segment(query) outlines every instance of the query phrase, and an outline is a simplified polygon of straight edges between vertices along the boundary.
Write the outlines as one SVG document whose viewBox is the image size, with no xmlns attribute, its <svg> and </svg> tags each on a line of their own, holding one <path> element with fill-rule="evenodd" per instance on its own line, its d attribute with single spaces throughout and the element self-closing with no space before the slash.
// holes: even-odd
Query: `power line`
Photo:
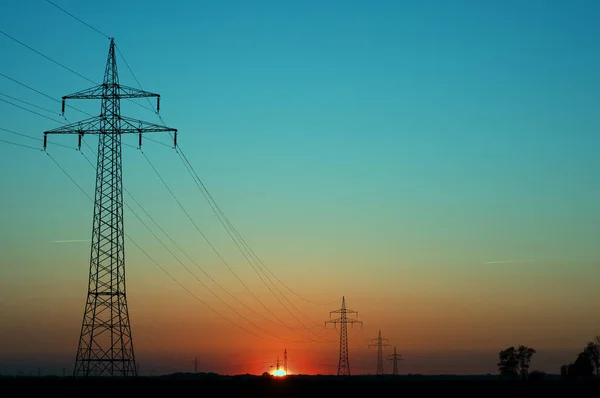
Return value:
<svg viewBox="0 0 600 398">
<path fill-rule="evenodd" d="M 286 301 L 298 312 L 318 326 L 321 325 L 311 319 L 294 305 L 281 291 L 277 286 L 260 267 L 255 258 L 251 258 L 254 260 L 254 265 L 248 256 L 247 252 L 249 248 L 246 242 L 244 249 L 240 244 L 232 234 L 230 227 L 234 232 L 240 241 L 245 242 L 230 222 L 228 227 L 223 220 L 222 217 L 228 220 L 213 199 L 214 206 L 207 196 L 208 191 L 202 183 L 203 189 L 202 189 L 190 171 L 191 165 L 188 161 L 186 165 L 187 158 L 181 157 L 185 155 L 180 154 L 180 158 L 186 167 L 187 170 L 216 215 L 219 220 L 234 243 L 240 251 L 253 270 L 277 300 L 298 322 L 301 326 L 319 338 L 322 338 L 309 328 L 287 307 L 275 293 L 257 270 L 257 268 L 262 271 L 266 278 Z"/>
<path fill-rule="evenodd" d="M 50 153 L 46 152 L 50 158 L 59 168 L 76 186 L 79 190 L 83 193 L 92 201 L 92 199 L 85 191 L 56 160 Z M 0 140 L 0 142 L 25 148 L 35 150 L 42 150 L 37 148 L 27 145 L 17 143 L 5 140 Z M 0 130 L 5 131 L 9 133 L 21 136 L 31 139 L 39 141 L 43 141 L 43 140 L 27 135 L 3 128 L 0 128 Z M 223 301 L 226 305 L 244 319 L 245 319 L 258 328 L 275 337 L 277 337 L 261 328 L 245 318 L 234 309 L 225 302 Z M 190 292 L 187 292 L 191 294 L 199 300 L 203 304 L 211 309 L 211 310 L 230 322 L 234 322 L 221 315 L 220 313 L 209 306 Z M 132 212 L 142 223 L 145 226 L 153 233 L 143 221 L 131 207 L 127 204 L 126 204 Z M 258 337 L 264 340 L 264 337 L 250 331 L 246 329 L 241 326 L 236 324 L 236 326 L 240 327 L 245 331 Z M 16 105 L 21 108 L 32 112 L 37 115 L 44 117 L 46 117 L 38 113 Z M 167 275 L 173 279 L 179 284 L 186 290 L 188 290 L 176 280 L 167 272 Z M 60 144 L 56 144 L 56 145 L 71 149 L 77 149 Z M 147 255 L 136 243 L 132 241 L 139 249 Z M 207 289 L 212 292 L 209 288 L 196 277 Z M 158 265 L 161 269 L 163 268 L 151 258 L 150 259 Z M 160 239 L 153 234 L 159 241 L 159 242 L 164 244 Z M 282 342 L 286 342 L 280 339 L 274 341 Z M 182 263 L 182 264 L 189 272 L 189 269 Z M 174 257 L 181 263 L 181 262 L 175 255 Z M 91 164 L 93 168 L 93 164 L 86 158 L 86 159 Z M 4 101 L 9 103 L 9 101 Z M 34 106 L 36 105 L 30 104 Z M 130 240 L 132 239 L 128 237 Z"/>
<path fill-rule="evenodd" d="M 269 286 L 260 275 L 261 274 L 257 272 L 252 263 L 248 258 L 246 254 L 243 249 L 239 246 L 237 242 L 230 233 L 228 229 L 226 228 L 227 231 L 230 235 L 234 241 L 234 242 L 238 247 L 242 253 L 253 269 L 275 297 L 286 309 L 293 316 L 306 328 L 306 326 L 295 316 L 279 298 L 271 289 Z M 134 78 L 134 79 L 140 88 L 141 89 L 143 90 L 140 83 L 132 69 L 129 65 L 119 48 L 117 46 L 117 50 L 130 72 Z M 269 281 L 275 286 L 277 290 L 281 293 L 274 283 L 271 281 L 267 274 L 263 272 Z M 164 125 L 164 121 L 163 121 L 161 116 L 156 112 L 156 113 L 158 117 Z M 284 296 L 285 299 L 293 305 L 288 299 Z M 308 327 L 307 329 L 312 333 L 314 334 Z M 260 270 L 260 266 L 258 263 L 257 266 Z M 239 237 L 239 232 L 238 234 L 236 230 L 236 233 Z M 244 242 L 246 246 L 248 244 Z M 150 165 L 154 168 L 152 164 Z M 151 110 L 154 112 L 152 109 Z M 297 309 L 295 306 L 294 307 Z"/>
<path fill-rule="evenodd" d="M 56 115 L 61 115 L 54 111 L 50 110 L 46 108 L 36 105 L 9 95 L 4 93 L 1 93 L 0 91 L 0 95 L 4 96 L 13 100 L 26 104 L 45 111 Z"/>
<path fill-rule="evenodd" d="M 174 199 L 200 234 L 223 263 L 242 285 L 257 301 L 264 308 L 276 319 L 278 320 L 281 325 L 295 332 L 302 336 L 297 330 L 291 327 L 284 322 L 268 307 L 252 291 L 241 279 L 235 272 L 210 241 L 197 225 L 177 197 L 170 188 L 164 179 L 150 160 L 143 151 L 142 153 L 158 177 Z"/>
<path fill-rule="evenodd" d="M 209 305 L 188 289 L 155 260 L 132 239 L 129 235 L 125 234 L 125 235 L 134 245 L 175 282 L 193 297 L 210 310 L 221 317 L 244 331 L 262 339 L 267 339 L 263 336 L 261 336 L 247 329 L 231 320 Z M 92 197 L 84 190 L 56 160 L 49 152 L 46 152 L 50 158 L 56 165 L 83 194 L 93 203 L 94 201 Z"/>
<path fill-rule="evenodd" d="M 12 36 L 1 30 L 0 29 L 0 33 L 11 39 L 17 43 L 32 51 L 50 61 L 60 66 L 70 72 L 90 82 L 95 85 L 98 85 L 98 83 L 79 73 L 59 62 L 46 55 L 45 55 Z M 154 110 L 143 105 L 135 101 L 130 98 L 125 98 L 135 104 L 143 108 L 154 112 Z"/>
<path fill-rule="evenodd" d="M 69 174 L 54 158 L 49 152 L 46 152 L 49 157 L 61 170 L 76 186 L 91 202 L 95 202 L 92 198 Z"/>
<path fill-rule="evenodd" d="M 302 326 L 316 336 L 320 337 L 304 324 L 280 299 L 273 291 L 265 281 L 256 268 L 262 271 L 266 278 L 286 301 L 298 312 L 317 325 L 320 326 L 319 324 L 308 317 L 293 304 L 281 291 L 276 285 L 260 267 L 260 266 L 253 257 L 255 264 L 252 264 L 246 252 L 248 249 L 245 251 L 234 237 L 212 205 L 209 200 L 209 204 L 219 219 L 219 220 L 233 241 L 245 258 L 255 272 L 277 300 Z M 200 189 L 207 200 L 206 194 Z M 194 177 L 186 166 L 187 171 Z M 198 184 L 194 179 L 194 183 Z M 239 240 L 239 233 L 238 238 Z"/>
<path fill-rule="evenodd" d="M 125 187 L 124 190 L 161 232 L 169 239 L 172 244 L 186 256 L 188 260 L 194 264 L 200 271 L 223 291 L 232 298 L 248 310 L 268 321 L 276 324 L 280 326 L 285 326 L 274 321 L 266 317 L 253 309 L 233 295 L 209 274 L 195 261 L 189 256 L 186 251 L 178 245 L 175 241 L 156 221 L 133 196 Z M 84 144 L 93 155 L 94 152 L 87 142 L 83 141 Z M 83 152 L 81 152 L 88 163 L 94 167 L 92 163 Z M 288 341 L 291 342 L 299 342 L 297 341 Z M 177 259 L 175 255 L 173 256 Z"/>
<path fill-rule="evenodd" d="M 257 325 L 242 314 L 225 301 L 211 289 L 188 268 L 165 244 L 140 217 L 126 201 L 123 202 L 132 213 L 153 236 L 186 271 L 190 274 L 206 289 L 214 296 L 237 315 L 253 326 L 265 333 L 274 337 L 273 341 L 282 342 L 289 342 L 282 339 L 272 333 Z M 138 206 L 172 242 L 179 248 L 179 247 L 170 236 L 158 224 L 154 219 L 133 196 L 125 187 L 125 190 Z M 95 171 L 96 168 L 83 152 L 81 152 L 85 159 L 92 167 Z M 212 281 L 216 283 L 207 273 L 202 270 Z M 221 285 L 217 284 L 221 289 L 225 290 Z M 259 335 L 252 333 L 257 336 L 260 337 Z"/>
<path fill-rule="evenodd" d="M 49 117 L 45 115 L 39 113 L 30 109 L 26 108 L 14 103 L 0 98 L 0 101 L 7 103 L 21 109 L 37 115 L 45 118 L 58 123 L 61 124 L 65 124 L 65 123 Z"/>
<path fill-rule="evenodd" d="M 0 33 L 4 35 L 12 40 L 34 52 L 39 55 L 61 67 L 82 78 L 92 83 L 93 84 L 97 84 L 92 80 L 77 72 L 49 57 L 36 50 L 24 43 L 3 31 L 1 30 L 0 29 Z"/>
<path fill-rule="evenodd" d="M 11 39 L 27 48 L 41 56 L 79 76 L 95 84 L 97 84 L 94 81 L 80 74 L 58 62 L 36 50 L 15 38 L 8 34 L 0 30 L 0 32 Z M 51 4 L 83 24 L 97 32 L 105 37 L 110 38 L 110 37 L 77 17 L 60 7 L 48 0 L 47 1 Z M 301 296 L 296 292 L 291 289 L 275 276 L 273 272 L 269 269 L 260 261 L 265 268 L 281 283 L 289 290 L 297 296 L 303 299 L 308 302 L 315 303 Z M 119 48 L 117 46 L 117 50 L 121 56 L 130 72 L 136 81 L 141 90 L 141 85 L 139 81 L 135 75 L 133 71 L 127 62 Z M 148 108 L 136 102 L 131 101 L 142 107 L 150 110 L 154 112 L 152 108 Z M 157 114 L 159 118 L 164 126 L 164 122 L 161 116 Z M 251 250 L 245 241 L 244 242 L 242 238 L 243 243 L 247 248 Z M 241 238 L 238 232 L 233 228 L 235 233 Z M 277 296 L 273 293 L 274 296 L 281 302 Z M 228 223 L 233 227 L 233 225 L 227 220 Z M 287 308 L 282 302 L 281 304 L 287 309 Z M 257 263 L 257 265 L 260 270 L 260 266 Z M 269 279 L 268 277 L 265 272 L 265 276 Z M 246 256 L 243 250 L 242 253 Z M 275 286 L 271 280 L 270 282 Z M 252 252 L 255 257 L 257 256 Z M 285 299 L 289 302 L 289 300 Z"/>
<path fill-rule="evenodd" d="M 141 85 L 135 74 L 129 64 L 120 50 L 118 46 L 116 46 L 116 48 L 118 52 L 125 64 L 132 76 L 138 85 L 139 88 L 143 90 Z M 151 108 L 153 107 L 151 102 L 149 98 L 146 98 L 149 103 Z M 158 112 L 153 112 L 156 113 L 158 116 Z"/>
<path fill-rule="evenodd" d="M 288 290 L 299 298 L 309 303 L 317 305 L 329 305 L 336 302 L 338 300 L 327 303 L 317 303 L 304 297 L 288 286 L 275 275 L 255 253 L 243 238 L 218 205 L 200 178 L 183 152 L 180 146 L 179 151 L 185 164 L 187 164 L 197 180 L 196 185 L 200 184 L 201 188 L 199 187 L 208 202 L 212 202 L 223 218 L 238 237 L 247 249 L 266 270 L 280 283 Z"/>
<path fill-rule="evenodd" d="M 109 39 L 111 37 L 107 35 L 84 21 L 60 7 L 51 1 L 50 0 L 46 0 L 48 3 L 52 5 L 66 14 L 70 16 L 84 25 L 100 34 L 101 35 Z"/>
<path fill-rule="evenodd" d="M 2 76 L 26 88 L 35 92 L 52 100 L 56 102 L 61 103 L 61 101 L 49 95 L 23 83 L 0 72 L 0 76 Z M 66 103 L 66 107 L 73 109 L 88 116 L 93 117 L 94 115 L 67 104 Z"/>
<path fill-rule="evenodd" d="M 157 140 L 153 139 L 149 137 L 145 137 L 145 139 L 160 145 L 164 146 L 168 148 L 173 149 L 173 146 L 166 144 Z"/>
<path fill-rule="evenodd" d="M 0 75 L 35 92 L 48 98 L 59 103 L 62 102 L 34 88 L 16 80 L 0 72 Z M 65 123 L 21 106 L 0 98 L 0 100 L 14 106 L 34 114 L 56 122 L 64 125 Z M 53 113 L 55 112 L 32 103 L 25 101 L 21 100 L 3 93 L 0 94 L 12 99 L 49 112 Z M 146 139 L 150 141 L 169 148 L 173 148 L 172 147 L 164 143 L 146 136 Z M 65 106 L 71 108 L 89 116 L 94 117 L 94 116 L 86 112 L 72 106 L 65 104 Z M 137 147 L 133 145 L 125 143 L 122 143 L 122 145 L 137 149 Z M 74 148 L 59 144 L 54 144 L 56 145 L 65 147 L 70 148 Z M 68 120 L 62 115 L 62 116 L 68 123 Z M 6 129 L 3 130 L 7 131 Z"/>
<path fill-rule="evenodd" d="M 5 128 L 0 127 L 0 130 L 8 133 L 20 136 L 34 140 L 38 141 L 43 142 L 43 139 L 42 139 L 28 135 L 10 130 Z M 51 143 L 54 145 L 74 150 L 77 150 L 77 148 L 57 143 Z"/>
<path fill-rule="evenodd" d="M 262 271 L 266 278 L 295 310 L 317 325 L 321 325 L 311 319 L 301 311 L 284 295 L 266 273 L 261 268 L 259 262 L 283 285 L 297 296 L 311 303 L 315 303 L 301 296 L 286 285 L 270 271 L 256 255 L 224 214 L 216 202 L 212 197 L 183 153 L 180 148 L 180 158 L 194 181 L 217 216 L 219 220 L 231 238 L 253 270 L 277 300 L 301 325 L 312 333 L 319 337 L 307 327 L 296 316 L 281 300 L 274 292 L 256 269 L 257 268 Z M 117 50 L 141 90 L 143 90 L 141 84 L 119 48 L 117 46 Z M 238 243 L 227 226 L 224 222 L 221 217 L 223 217 L 229 225 L 231 229 L 245 247 L 246 252 Z M 202 185 L 203 190 L 199 185 L 190 171 L 190 168 Z M 163 125 L 166 125 L 160 114 L 155 113 Z M 246 253 L 247 250 L 254 261 L 256 268 Z M 207 196 L 204 191 L 209 194 L 210 200 Z"/>
<path fill-rule="evenodd" d="M 37 151 L 41 151 L 43 149 L 33 147 L 28 145 L 21 144 L 6 140 L 0 139 L 0 143 L 1 142 L 12 145 L 25 148 L 32 149 Z"/>
<path fill-rule="evenodd" d="M 194 264 L 201 272 L 227 294 L 247 309 L 262 317 L 267 321 L 276 323 L 274 321 L 255 311 L 233 295 L 204 270 L 201 266 L 188 255 L 175 241 L 156 221 L 133 196 L 125 187 L 124 190 L 138 206 L 154 224 L 169 239 L 174 246 L 186 256 L 188 260 Z M 93 154 L 94 152 L 89 146 L 85 140 L 84 143 Z M 81 152 L 88 162 L 93 165 L 85 155 L 83 152 Z"/>
<path fill-rule="evenodd" d="M 232 239 L 234 243 L 238 248 L 255 273 L 256 273 L 259 278 L 265 285 L 271 293 L 282 306 L 298 321 L 300 325 L 306 329 L 311 333 L 320 338 L 317 334 L 313 332 L 288 308 L 274 292 L 269 285 L 257 270 L 261 267 L 257 264 L 253 264 L 248 257 L 247 253 L 243 249 L 232 235 L 229 229 L 224 225 L 226 231 Z M 269 281 L 278 291 L 281 295 L 281 291 L 277 287 L 268 277 L 263 270 L 263 273 Z M 294 306 L 294 307 L 298 312 L 302 313 L 301 311 Z M 283 294 L 282 296 L 287 300 L 287 299 Z"/>
<path fill-rule="evenodd" d="M 0 97 L 0 101 L 4 102 L 21 109 L 29 112 L 38 116 L 45 118 L 63 125 L 65 125 L 65 122 L 54 119 L 27 108 L 21 106 L 10 101 L 5 100 Z M 4 95 L 8 97 L 25 103 L 31 106 L 47 110 L 34 104 L 29 103 L 4 94 L 0 93 L 0 95 Z M 29 136 L 2 128 L 1 130 L 18 135 L 19 135 L 38 140 L 37 138 Z M 137 149 L 138 148 L 133 145 L 125 143 L 122 143 L 122 145 L 130 147 Z M 77 149 L 75 148 L 60 144 L 54 144 L 59 146 L 71 149 Z M 166 144 L 160 142 L 152 139 L 149 140 L 165 146 Z M 45 140 L 39 139 L 41 141 Z M 53 112 L 48 110 L 46 111 Z"/>
</svg>

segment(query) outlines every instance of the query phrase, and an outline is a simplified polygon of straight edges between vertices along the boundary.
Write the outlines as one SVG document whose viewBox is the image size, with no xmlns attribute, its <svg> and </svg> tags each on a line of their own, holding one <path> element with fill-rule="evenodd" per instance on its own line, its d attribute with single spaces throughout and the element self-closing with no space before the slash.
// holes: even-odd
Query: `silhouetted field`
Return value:
<svg viewBox="0 0 600 398">
<path fill-rule="evenodd" d="M 414 397 L 455 394 L 460 397 L 469 396 L 487 397 L 492 396 L 522 396 L 535 397 L 545 395 L 565 394 L 569 396 L 592 391 L 600 386 L 598 382 L 569 382 L 561 380 L 555 376 L 551 376 L 544 380 L 528 381 L 503 381 L 487 376 L 476 377 L 442 376 L 366 376 L 341 377 L 327 376 L 290 376 L 283 378 L 244 375 L 240 376 L 221 376 L 210 374 L 176 374 L 157 377 L 80 379 L 56 377 L 4 377 L 0 379 L 0 390 L 3 396 L 27 396 L 31 393 L 42 393 L 46 395 L 78 393 L 86 396 L 105 395 L 109 393 L 148 394 L 148 395 L 165 394 L 169 397 L 186 395 L 213 396 L 231 396 L 238 395 L 267 397 L 272 396 L 321 396 L 325 394 L 335 397 L 342 395 L 371 397 L 379 393 L 397 396 Z"/>
</svg>

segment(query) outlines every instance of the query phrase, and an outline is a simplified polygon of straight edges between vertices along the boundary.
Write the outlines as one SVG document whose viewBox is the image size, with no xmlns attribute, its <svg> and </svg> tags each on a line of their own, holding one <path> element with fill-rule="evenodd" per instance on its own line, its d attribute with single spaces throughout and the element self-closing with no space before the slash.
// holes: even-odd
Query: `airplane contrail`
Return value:
<svg viewBox="0 0 600 398">
<path fill-rule="evenodd" d="M 495 264 L 512 263 L 521 263 L 534 261 L 536 260 L 503 260 L 501 261 L 493 261 L 483 263 L 485 264 Z"/>
<path fill-rule="evenodd" d="M 66 243 L 83 242 L 88 242 L 91 240 L 89 239 L 85 239 L 83 240 L 64 240 L 52 241 L 52 243 Z"/>
</svg>

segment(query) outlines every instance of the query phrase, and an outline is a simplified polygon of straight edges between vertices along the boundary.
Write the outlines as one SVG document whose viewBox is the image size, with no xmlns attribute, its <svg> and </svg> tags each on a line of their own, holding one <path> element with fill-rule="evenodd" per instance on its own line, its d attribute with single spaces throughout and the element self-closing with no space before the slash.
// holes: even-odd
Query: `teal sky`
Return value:
<svg viewBox="0 0 600 398">
<path fill-rule="evenodd" d="M 600 330 L 595 301 L 599 277 L 596 270 L 600 256 L 600 161 L 600 73 L 600 3 L 593 1 L 311 1 L 118 1 L 88 2 L 60 0 L 55 3 L 112 37 L 145 90 L 161 93 L 161 114 L 166 124 L 179 130 L 179 144 L 222 209 L 262 260 L 286 283 L 314 300 L 327 302 L 354 295 L 351 306 L 373 316 L 366 328 L 369 336 L 387 326 L 389 337 L 417 346 L 422 323 L 409 333 L 389 321 L 380 300 L 405 307 L 425 296 L 433 300 L 430 309 L 413 309 L 408 312 L 431 311 L 447 294 L 454 300 L 496 304 L 480 309 L 490 320 L 495 310 L 513 322 L 509 309 L 523 304 L 534 314 L 554 302 L 557 320 L 575 305 L 581 325 L 559 341 L 544 340 L 533 326 L 526 338 L 533 344 L 563 349 L 582 346 Z M 0 142 L 0 253 L 0 317 L 11 321 L 0 343 L 14 348 L 34 314 L 47 313 L 49 327 L 67 357 L 73 352 L 83 309 L 90 243 L 52 244 L 52 240 L 89 239 L 93 207 L 46 154 Z M 102 81 L 109 41 L 42 0 L 6 0 L 0 14 L 0 30 L 94 81 Z M 242 297 L 246 294 L 202 239 L 136 148 L 123 148 L 124 184 L 170 235 L 216 278 Z M 268 294 L 224 231 L 173 150 L 146 140 L 143 149 L 211 242 L 260 295 Z M 205 310 L 168 279 L 131 244 L 126 248 L 131 306 L 138 311 L 140 346 L 154 347 L 156 341 L 142 340 L 154 305 L 168 319 L 167 303 L 174 303 L 202 315 Z M 0 34 L 1 73 L 56 98 L 89 87 L 90 83 Z M 128 210 L 125 230 L 151 255 L 217 309 L 220 305 L 191 280 Z M 39 138 L 58 124 L 0 101 L 0 127 Z M 94 190 L 94 172 L 80 153 L 49 144 L 49 152 L 90 195 Z M 30 108 L 60 121 L 60 105 L 0 76 L 0 99 L 12 101 L 7 95 L 56 111 L 56 115 Z M 159 124 L 155 114 L 123 101 L 122 114 Z M 479 347 L 494 352 L 520 342 L 496 330 L 493 345 Z M 41 142 L 0 131 L 0 139 L 41 148 Z M 310 317 L 321 323 L 335 306 L 304 308 Z M 121 83 L 137 86 L 122 57 L 117 58 Z M 74 106 L 97 115 L 99 101 L 78 101 Z M 42 310 L 35 295 L 64 308 Z M 54 137 L 50 141 L 75 146 L 76 136 Z M 67 108 L 66 117 L 71 123 L 85 116 Z M 505 307 L 497 304 L 502 291 L 509 297 Z M 168 144 L 169 136 L 157 134 L 151 137 Z M 136 145 L 137 137 L 125 137 L 124 142 Z M 98 142 L 92 136 L 85 139 L 94 148 Z M 338 358 L 333 344 L 330 363 Z"/>
</svg>

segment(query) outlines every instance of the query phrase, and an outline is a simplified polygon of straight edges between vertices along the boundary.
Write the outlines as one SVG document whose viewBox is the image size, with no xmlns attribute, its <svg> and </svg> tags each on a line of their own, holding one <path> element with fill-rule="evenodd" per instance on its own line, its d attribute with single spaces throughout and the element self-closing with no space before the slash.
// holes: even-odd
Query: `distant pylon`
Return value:
<svg viewBox="0 0 600 398">
<path fill-rule="evenodd" d="M 393 361 L 393 375 L 398 375 L 398 362 L 399 360 L 403 360 L 402 355 L 396 353 L 396 346 L 394 346 L 394 354 L 389 356 L 386 360 Z"/>
<path fill-rule="evenodd" d="M 98 135 L 95 197 L 92 233 L 89 276 L 86 302 L 74 370 L 74 376 L 134 376 L 138 374 L 135 359 L 128 309 L 125 280 L 125 269 L 122 164 L 121 142 L 122 134 L 135 134 L 139 136 L 139 144 L 141 148 L 142 134 L 152 132 L 175 132 L 175 147 L 177 130 L 122 116 L 120 112 L 120 99 L 152 97 L 157 97 L 157 113 L 159 109 L 159 95 L 119 84 L 114 41 L 111 37 L 103 84 L 62 97 L 62 112 L 64 116 L 66 99 L 101 99 L 101 115 L 44 132 L 44 151 L 46 147 L 48 134 L 69 134 L 78 136 L 78 147 L 81 148 L 82 138 L 86 133 Z"/>
<path fill-rule="evenodd" d="M 287 367 L 287 349 L 284 349 L 284 371 L 286 374 L 287 375 L 288 368 Z"/>
<path fill-rule="evenodd" d="M 381 335 L 381 331 L 379 330 L 378 338 L 377 339 L 373 339 L 374 343 L 376 340 L 376 343 L 369 344 L 369 346 L 377 347 L 377 375 L 383 375 L 384 373 L 383 360 L 383 347 L 389 346 L 389 344 L 387 344 L 387 339 L 382 339 Z"/>
<path fill-rule="evenodd" d="M 278 357 L 277 355 L 277 361 L 275 363 L 276 372 L 279 371 L 280 365 L 279 355 Z M 272 364 L 270 367 L 274 367 Z"/>
<path fill-rule="evenodd" d="M 355 320 L 347 317 L 348 314 L 356 314 L 358 317 L 358 311 L 347 310 L 345 302 L 345 297 L 343 297 L 341 309 L 332 311 L 330 313 L 330 318 L 332 313 L 339 313 L 341 317 L 324 322 L 325 326 L 329 323 L 340 324 L 340 343 L 338 369 L 338 376 L 351 376 L 348 351 L 347 323 L 353 324 L 358 323 L 362 325 L 362 321 Z"/>
</svg>

